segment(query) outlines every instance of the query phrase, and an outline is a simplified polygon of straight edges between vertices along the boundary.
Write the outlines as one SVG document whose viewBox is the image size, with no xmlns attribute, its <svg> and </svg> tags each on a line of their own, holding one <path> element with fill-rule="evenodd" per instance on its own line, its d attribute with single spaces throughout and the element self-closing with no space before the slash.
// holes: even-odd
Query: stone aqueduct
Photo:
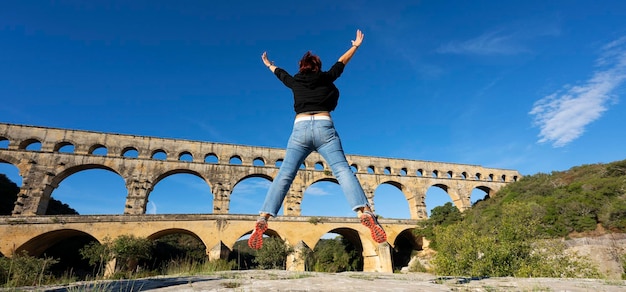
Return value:
<svg viewBox="0 0 626 292">
<path fill-rule="evenodd" d="M 255 214 L 237 215 L 229 213 L 230 194 L 239 182 L 251 177 L 259 177 L 272 180 L 285 153 L 283 149 L 140 136 L 0 123 L 0 153 L 0 163 L 8 163 L 17 167 L 23 182 L 11 216 L 0 216 L 0 254 L 10 256 L 23 250 L 37 256 L 57 242 L 73 236 L 88 235 L 101 242 L 107 237 L 112 238 L 125 234 L 132 234 L 153 238 L 173 233 L 185 233 L 195 236 L 205 244 L 209 258 L 224 258 L 242 236 L 250 233 Z M 490 195 L 505 185 L 522 177 L 517 171 L 459 164 L 365 156 L 347 155 L 347 159 L 361 183 L 371 204 L 375 208 L 374 190 L 382 184 L 389 184 L 399 189 L 407 200 L 412 219 L 380 219 L 388 234 L 388 243 L 377 245 L 370 239 L 368 230 L 359 224 L 357 218 L 332 217 L 323 219 L 300 216 L 304 191 L 315 182 L 336 180 L 320 155 L 313 153 L 305 161 L 298 173 L 283 205 L 284 215 L 273 219 L 268 234 L 281 237 L 298 251 L 313 248 L 322 236 L 329 232 L 336 232 L 357 243 L 362 250 L 365 271 L 392 271 L 392 250 L 397 249 L 399 240 L 412 242 L 409 248 L 420 249 L 421 242 L 410 234 L 417 221 L 426 218 L 425 194 L 430 187 L 435 186 L 445 190 L 459 210 L 469 209 L 471 191 L 479 189 Z M 73 174 L 88 169 L 105 169 L 119 174 L 125 180 L 127 195 L 123 215 L 110 215 L 50 216 L 44 215 L 53 190 L 66 178 Z M 161 215 L 145 215 L 149 195 L 154 186 L 164 178 L 177 173 L 187 173 L 200 177 L 209 185 L 213 195 L 213 214 Z M 305 270 L 299 251 L 288 258 L 287 269 Z"/>
</svg>

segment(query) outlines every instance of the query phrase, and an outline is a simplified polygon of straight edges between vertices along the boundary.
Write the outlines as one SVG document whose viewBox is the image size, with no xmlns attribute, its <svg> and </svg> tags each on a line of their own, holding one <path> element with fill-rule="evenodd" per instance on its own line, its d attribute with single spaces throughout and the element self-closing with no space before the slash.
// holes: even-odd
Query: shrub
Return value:
<svg viewBox="0 0 626 292">
<path fill-rule="evenodd" d="M 285 243 L 282 239 L 273 237 L 267 237 L 269 238 L 264 238 L 264 240 L 262 248 L 256 252 L 256 257 L 253 262 L 257 263 L 259 268 L 264 269 L 285 269 L 286 262 L 286 258 L 289 254 L 293 252 L 293 249 L 285 244 Z"/>
<path fill-rule="evenodd" d="M 58 262 L 58 259 L 48 258 L 39 258 L 30 256 L 25 252 L 14 255 L 12 258 L 0 257 L 0 282 L 6 287 L 35 286 L 34 285 L 48 284 L 53 278 L 52 274 L 49 271 L 50 267 Z"/>
</svg>

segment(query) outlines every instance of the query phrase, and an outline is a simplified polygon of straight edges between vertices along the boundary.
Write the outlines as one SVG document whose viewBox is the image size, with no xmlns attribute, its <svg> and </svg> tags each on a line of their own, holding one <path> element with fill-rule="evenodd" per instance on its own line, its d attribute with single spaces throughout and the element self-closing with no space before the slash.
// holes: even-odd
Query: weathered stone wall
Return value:
<svg viewBox="0 0 626 292">
<path fill-rule="evenodd" d="M 228 214 L 230 195 L 236 184 L 249 177 L 261 177 L 271 180 L 277 175 L 278 165 L 286 152 L 282 149 L 118 134 L 100 133 L 89 131 L 61 129 L 0 123 L 0 141 L 8 140 L 8 149 L 0 149 L 0 162 L 6 162 L 17 166 L 23 179 L 23 183 L 13 215 L 39 215 L 44 214 L 52 192 L 62 180 L 79 171 L 92 168 L 101 168 L 116 172 L 124 178 L 128 191 L 124 214 L 145 214 L 149 194 L 155 184 L 165 177 L 177 173 L 191 173 L 206 181 L 214 195 L 213 212 L 217 214 Z M 463 210 L 470 207 L 470 196 L 473 189 L 478 188 L 490 195 L 506 184 L 515 181 L 521 177 L 517 171 L 462 164 L 351 155 L 347 155 L 347 159 L 362 185 L 371 204 L 375 207 L 374 191 L 382 184 L 392 184 L 404 193 L 412 219 L 426 219 L 425 196 L 427 189 L 435 185 L 446 191 L 459 209 Z M 285 215 L 299 216 L 304 189 L 319 181 L 336 181 L 329 168 L 319 154 L 313 153 L 304 162 L 304 168 L 299 171 L 288 194 L 284 204 Z M 36 143 L 41 143 L 40 149 L 30 149 Z M 67 152 L 59 150 L 73 146 L 73 151 Z M 129 157 L 127 153 L 136 151 L 136 157 Z"/>
</svg>

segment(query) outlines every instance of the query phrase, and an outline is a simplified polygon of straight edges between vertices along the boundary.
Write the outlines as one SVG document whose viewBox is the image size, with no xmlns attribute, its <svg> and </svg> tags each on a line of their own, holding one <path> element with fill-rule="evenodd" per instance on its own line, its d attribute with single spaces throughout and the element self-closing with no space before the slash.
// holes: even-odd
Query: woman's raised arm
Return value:
<svg viewBox="0 0 626 292">
<path fill-rule="evenodd" d="M 360 29 L 356 31 L 356 36 L 355 40 L 352 40 L 352 47 L 345 52 L 339 59 L 338 62 L 342 62 L 344 65 L 348 63 L 355 53 L 358 48 L 362 43 L 364 36 Z"/>
</svg>

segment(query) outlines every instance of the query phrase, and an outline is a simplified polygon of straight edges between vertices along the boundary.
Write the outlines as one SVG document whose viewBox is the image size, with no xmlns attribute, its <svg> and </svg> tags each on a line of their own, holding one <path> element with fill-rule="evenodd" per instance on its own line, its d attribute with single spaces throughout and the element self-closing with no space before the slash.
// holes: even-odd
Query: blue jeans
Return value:
<svg viewBox="0 0 626 292">
<path fill-rule="evenodd" d="M 345 196 L 354 211 L 369 205 L 364 192 L 358 180 L 347 162 L 339 137 L 331 120 L 317 120 L 311 119 L 309 120 L 296 122 L 288 142 L 285 156 L 277 175 L 269 189 L 260 213 L 266 213 L 275 217 L 281 206 L 298 170 L 305 159 L 311 152 L 316 151 L 325 159 L 339 183 Z"/>
</svg>

